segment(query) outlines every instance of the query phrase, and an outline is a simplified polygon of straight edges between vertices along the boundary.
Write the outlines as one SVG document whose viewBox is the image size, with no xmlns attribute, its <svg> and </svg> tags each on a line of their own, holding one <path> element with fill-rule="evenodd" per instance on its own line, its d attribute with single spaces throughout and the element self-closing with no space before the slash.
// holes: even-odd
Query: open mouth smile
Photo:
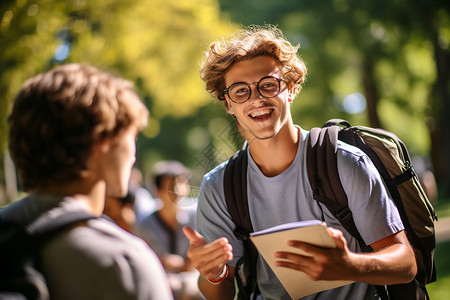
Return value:
<svg viewBox="0 0 450 300">
<path fill-rule="evenodd" d="M 252 119 L 257 120 L 264 120 L 269 119 L 273 111 L 273 109 L 263 109 L 265 110 L 260 110 L 253 112 L 250 114 L 249 115 Z"/>
</svg>

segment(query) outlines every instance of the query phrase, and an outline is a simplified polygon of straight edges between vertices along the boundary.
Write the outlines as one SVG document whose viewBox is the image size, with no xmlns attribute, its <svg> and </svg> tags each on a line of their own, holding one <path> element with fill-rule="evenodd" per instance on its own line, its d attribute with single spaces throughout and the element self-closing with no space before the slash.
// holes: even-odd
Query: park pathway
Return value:
<svg viewBox="0 0 450 300">
<path fill-rule="evenodd" d="M 444 217 L 446 218 L 439 219 L 435 224 L 436 238 L 436 242 L 442 242 L 450 240 L 450 217 Z"/>
</svg>

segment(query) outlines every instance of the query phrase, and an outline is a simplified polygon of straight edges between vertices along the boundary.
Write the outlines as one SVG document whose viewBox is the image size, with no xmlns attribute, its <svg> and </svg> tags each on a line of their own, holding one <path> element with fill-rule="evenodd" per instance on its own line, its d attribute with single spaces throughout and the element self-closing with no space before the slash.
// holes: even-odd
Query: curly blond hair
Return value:
<svg viewBox="0 0 450 300">
<path fill-rule="evenodd" d="M 68 182 L 80 178 L 83 170 L 87 170 L 87 159 L 96 143 L 108 138 L 113 138 L 123 130 L 133 126 L 140 130 L 147 125 L 149 112 L 134 91 L 132 83 L 121 78 L 113 76 L 88 65 L 68 64 L 58 66 L 49 71 L 37 75 L 27 80 L 19 91 L 15 99 L 12 111 L 8 118 L 9 128 L 9 149 L 18 169 L 22 186 L 26 190 L 49 185 Z"/>
<path fill-rule="evenodd" d="M 227 106 L 225 99 L 225 73 L 237 62 L 253 58 L 264 55 L 272 57 L 276 59 L 281 63 L 282 69 L 282 77 L 289 84 L 294 84 L 294 96 L 299 93 L 307 72 L 306 66 L 297 54 L 299 45 L 294 46 L 284 37 L 282 31 L 273 25 L 265 25 L 263 26 L 253 25 L 238 31 L 228 40 L 220 39 L 210 44 L 209 51 L 207 51 L 201 69 L 201 78 L 206 84 L 206 89 L 215 98 L 222 102 L 225 107 Z"/>
</svg>

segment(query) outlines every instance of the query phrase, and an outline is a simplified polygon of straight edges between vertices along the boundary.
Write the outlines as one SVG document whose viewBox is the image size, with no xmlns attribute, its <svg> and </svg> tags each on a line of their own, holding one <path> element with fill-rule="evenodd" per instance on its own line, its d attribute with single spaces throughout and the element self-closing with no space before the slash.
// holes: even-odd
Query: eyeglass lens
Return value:
<svg viewBox="0 0 450 300">
<path fill-rule="evenodd" d="M 280 88 L 280 84 L 278 79 L 273 77 L 263 77 L 257 84 L 257 88 L 259 92 L 263 97 L 270 98 L 277 96 L 279 92 Z M 235 83 L 230 86 L 228 90 L 228 94 L 231 99 L 232 100 L 237 103 L 241 103 L 246 101 L 250 98 L 251 94 L 251 89 L 250 84 L 242 83 Z"/>
</svg>

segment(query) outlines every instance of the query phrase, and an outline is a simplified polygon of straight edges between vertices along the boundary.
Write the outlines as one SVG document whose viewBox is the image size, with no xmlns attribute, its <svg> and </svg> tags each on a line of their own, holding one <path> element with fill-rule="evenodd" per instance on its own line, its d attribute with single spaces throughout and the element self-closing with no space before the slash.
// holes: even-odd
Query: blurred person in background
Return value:
<svg viewBox="0 0 450 300">
<path fill-rule="evenodd" d="M 142 172 L 138 167 L 134 167 L 131 172 L 130 180 L 129 185 L 131 191 L 133 191 L 135 198 L 134 205 L 134 209 L 136 221 L 140 221 L 146 217 L 160 207 L 160 201 L 159 201 L 153 197 L 149 190 L 145 188 L 144 182 L 144 178 Z"/>
<path fill-rule="evenodd" d="M 178 161 L 160 161 L 153 167 L 153 176 L 157 199 L 161 203 L 161 207 L 136 224 L 136 235 L 144 239 L 156 253 L 160 259 L 168 275 L 169 280 L 176 299 L 203 299 L 197 286 L 198 272 L 192 265 L 186 254 L 189 247 L 189 242 L 181 229 L 185 226 L 195 226 L 196 205 L 185 207 L 181 206 L 179 202 L 190 202 L 188 201 L 182 201 L 189 195 L 190 189 L 188 180 L 191 174 L 190 170 Z"/>
</svg>

